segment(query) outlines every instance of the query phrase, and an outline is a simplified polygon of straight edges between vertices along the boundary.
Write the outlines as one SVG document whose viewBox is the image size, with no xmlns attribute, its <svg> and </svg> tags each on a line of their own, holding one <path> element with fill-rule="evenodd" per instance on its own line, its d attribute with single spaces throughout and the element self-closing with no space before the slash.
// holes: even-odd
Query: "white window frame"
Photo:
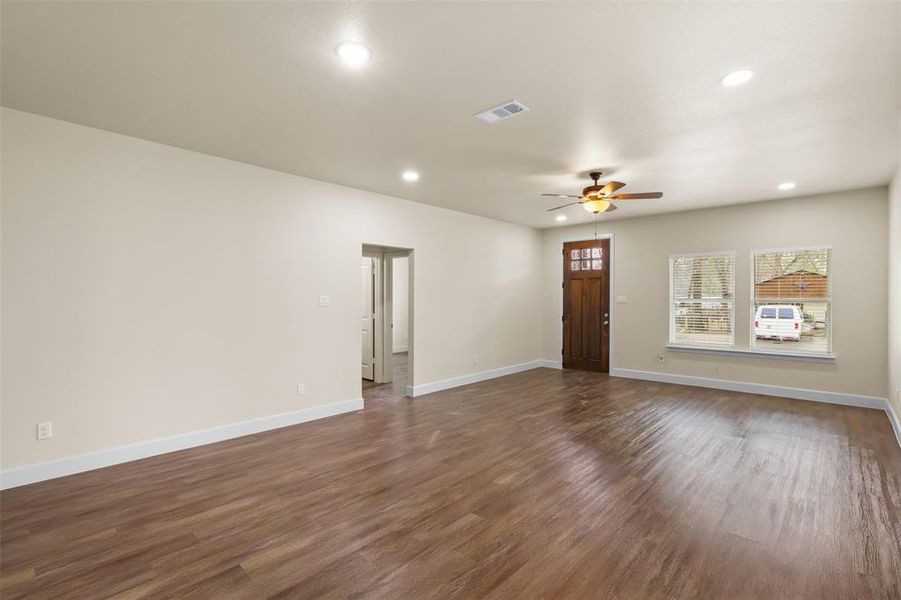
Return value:
<svg viewBox="0 0 901 600">
<path fill-rule="evenodd" d="M 669 296 L 668 300 L 669 306 L 668 312 L 669 332 L 667 348 L 676 349 L 693 349 L 731 351 L 735 350 L 735 336 L 736 298 L 737 294 L 735 272 L 735 250 L 729 251 L 720 251 L 689 253 L 678 253 L 669 255 Z M 692 344 L 674 341 L 674 304 L 675 306 L 673 279 L 673 263 L 675 258 L 684 258 L 703 257 L 706 256 L 727 256 L 732 258 L 733 263 L 732 284 L 733 298 L 731 299 L 732 309 L 731 313 L 730 344 Z"/>
<path fill-rule="evenodd" d="M 805 358 L 820 358 L 828 360 L 834 359 L 833 346 L 833 326 L 832 322 L 833 304 L 833 245 L 805 245 L 773 248 L 751 249 L 749 253 L 749 292 L 748 353 L 763 355 Z M 829 271 L 827 279 L 827 301 L 828 307 L 827 316 L 828 347 L 826 352 L 808 352 L 800 350 L 792 351 L 766 350 L 757 348 L 754 321 L 756 312 L 755 281 L 755 258 L 757 254 L 803 251 L 809 250 L 829 250 Z"/>
</svg>

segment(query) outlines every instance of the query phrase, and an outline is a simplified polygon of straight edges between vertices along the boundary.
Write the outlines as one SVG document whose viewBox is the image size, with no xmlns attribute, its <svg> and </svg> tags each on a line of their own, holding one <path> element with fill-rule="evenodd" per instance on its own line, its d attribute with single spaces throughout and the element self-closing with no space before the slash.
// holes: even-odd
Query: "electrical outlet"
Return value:
<svg viewBox="0 0 901 600">
<path fill-rule="evenodd" d="M 664 364 L 665 362 L 665 357 L 663 353 L 661 353 L 657 355 L 657 362 L 660 364 Z"/>
<path fill-rule="evenodd" d="M 52 430 L 52 422 L 45 422 L 37 424 L 37 439 L 40 440 L 49 439 L 53 437 Z"/>
<path fill-rule="evenodd" d="M 297 386 L 297 396 L 301 396 L 305 394 L 305 384 L 303 383 L 298 383 Z"/>
<path fill-rule="evenodd" d="M 479 356 L 480 355 L 477 354 L 473 355 L 473 363 L 474 365 L 478 365 L 479 363 Z"/>
<path fill-rule="evenodd" d="M 330 297 L 327 295 L 320 295 L 318 298 L 318 306 L 321 307 L 329 307 L 330 305 Z"/>
</svg>

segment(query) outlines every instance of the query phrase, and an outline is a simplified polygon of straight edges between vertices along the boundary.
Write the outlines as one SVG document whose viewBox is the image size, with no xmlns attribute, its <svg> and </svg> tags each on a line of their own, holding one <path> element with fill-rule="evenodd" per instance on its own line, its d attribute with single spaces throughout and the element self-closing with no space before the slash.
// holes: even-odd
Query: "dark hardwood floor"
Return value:
<svg viewBox="0 0 901 600">
<path fill-rule="evenodd" d="M 3 598 L 449 598 L 901 598 L 901 453 L 884 413 L 878 411 L 615 378 L 593 373 L 540 369 L 414 399 L 399 398 L 384 385 L 370 391 L 363 411 L 6 491 L 1 494 L 0 567 Z"/>
</svg>

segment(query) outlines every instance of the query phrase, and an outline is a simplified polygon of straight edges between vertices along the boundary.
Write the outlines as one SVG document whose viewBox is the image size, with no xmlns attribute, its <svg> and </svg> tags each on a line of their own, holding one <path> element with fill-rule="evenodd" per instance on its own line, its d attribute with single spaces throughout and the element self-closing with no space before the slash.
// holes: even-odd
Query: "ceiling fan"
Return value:
<svg viewBox="0 0 901 600">
<path fill-rule="evenodd" d="M 583 189 L 581 195 L 544 193 L 540 196 L 567 198 L 578 198 L 578 201 L 548 209 L 548 212 L 574 205 L 579 204 L 587 211 L 596 215 L 603 212 L 609 212 L 617 209 L 617 206 L 612 203 L 613 201 L 639 199 L 657 199 L 664 195 L 660 192 L 615 194 L 615 192 L 627 184 L 615 181 L 611 181 L 603 185 L 597 184 L 602 172 L 592 172 L 588 174 L 593 179 L 593 184 Z"/>
</svg>

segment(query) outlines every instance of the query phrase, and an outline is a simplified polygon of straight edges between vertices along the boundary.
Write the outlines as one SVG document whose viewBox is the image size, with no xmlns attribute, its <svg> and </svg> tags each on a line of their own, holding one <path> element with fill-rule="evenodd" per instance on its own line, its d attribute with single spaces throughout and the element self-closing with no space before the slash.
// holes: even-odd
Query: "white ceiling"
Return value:
<svg viewBox="0 0 901 600">
<path fill-rule="evenodd" d="M 456 3 L 64 2 L 6 2 L 2 4 L 2 105 L 288 172 L 536 227 L 557 226 L 545 209 L 561 203 L 539 192 L 575 193 L 587 183 L 583 173 L 596 167 L 629 185 L 622 192 L 664 191 L 664 199 L 623 203 L 615 218 L 888 183 L 898 161 L 899 55 L 899 3 L 624 3 L 502 2 Z M 363 41 L 373 50 L 373 61 L 362 71 L 349 71 L 336 60 L 334 46 L 348 38 Z M 472 114 L 515 97 L 533 110 L 491 126 L 474 119 Z M 742 88 L 725 89 L 719 78 L 738 67 L 755 69 L 756 77 Z M 401 170 L 417 168 L 423 177 L 415 185 L 400 180 Z M 591 218 L 577 207 L 565 209 L 571 223 Z M 776 192 L 776 184 L 789 179 L 799 184 L 792 193 Z"/>
</svg>

